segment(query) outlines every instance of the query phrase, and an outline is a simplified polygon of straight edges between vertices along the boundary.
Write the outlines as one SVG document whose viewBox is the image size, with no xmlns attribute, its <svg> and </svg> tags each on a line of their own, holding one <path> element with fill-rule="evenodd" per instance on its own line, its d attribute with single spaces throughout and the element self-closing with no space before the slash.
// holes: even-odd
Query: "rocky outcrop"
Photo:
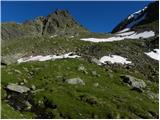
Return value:
<svg viewBox="0 0 160 120">
<path fill-rule="evenodd" d="M 124 83 L 126 83 L 134 90 L 138 90 L 136 91 L 142 92 L 143 90 L 146 86 L 146 84 L 143 80 L 135 78 L 135 77 L 128 75 L 122 75 L 121 77 Z"/>
</svg>

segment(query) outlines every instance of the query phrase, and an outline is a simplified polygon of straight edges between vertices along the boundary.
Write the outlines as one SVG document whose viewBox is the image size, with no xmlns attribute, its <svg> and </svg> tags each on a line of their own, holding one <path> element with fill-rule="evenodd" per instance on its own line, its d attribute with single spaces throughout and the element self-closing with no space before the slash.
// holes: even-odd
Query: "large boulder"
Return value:
<svg viewBox="0 0 160 120">
<path fill-rule="evenodd" d="M 122 81 L 128 84 L 129 84 L 130 87 L 131 85 L 132 89 L 136 90 L 140 92 L 144 91 L 143 90 L 146 86 L 146 84 L 143 80 L 135 78 L 135 77 L 128 75 L 123 75 L 120 77 L 124 80 Z"/>
<path fill-rule="evenodd" d="M 6 88 L 8 90 L 15 92 L 21 93 L 25 93 L 31 90 L 29 89 L 31 88 L 29 88 L 25 86 L 18 85 L 13 83 L 11 83 L 7 85 Z"/>
<path fill-rule="evenodd" d="M 85 85 L 85 83 L 82 79 L 78 78 L 71 78 L 73 79 L 69 79 L 65 80 L 66 83 L 75 85 L 76 84 Z"/>
</svg>

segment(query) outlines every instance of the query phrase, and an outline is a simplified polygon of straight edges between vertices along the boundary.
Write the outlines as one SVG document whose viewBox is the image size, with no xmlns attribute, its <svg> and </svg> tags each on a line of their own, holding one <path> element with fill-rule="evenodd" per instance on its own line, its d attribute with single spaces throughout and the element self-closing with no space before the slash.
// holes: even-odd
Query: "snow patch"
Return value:
<svg viewBox="0 0 160 120">
<path fill-rule="evenodd" d="M 138 33 L 133 34 L 129 36 L 124 37 L 126 38 L 131 39 L 136 39 L 145 38 L 149 38 L 155 36 L 155 33 L 152 31 L 145 31 L 141 33 L 136 34 Z"/>
<path fill-rule="evenodd" d="M 109 38 L 83 38 L 79 40 L 94 42 L 110 42 L 122 40 L 124 39 L 121 37 L 111 37 Z"/>
<path fill-rule="evenodd" d="M 147 8 L 147 7 L 146 5 L 143 9 L 136 12 L 135 12 L 129 16 L 128 15 L 128 20 L 133 18 L 136 19 L 140 16 L 142 12 L 144 12 Z"/>
<path fill-rule="evenodd" d="M 99 61 L 104 64 L 106 64 L 107 60 L 108 61 L 112 63 L 116 63 L 127 64 L 131 64 L 132 62 L 131 61 L 127 61 L 127 59 L 121 56 L 115 55 L 110 55 L 112 56 L 108 55 L 110 56 L 103 56 L 102 59 L 101 57 Z"/>
<path fill-rule="evenodd" d="M 146 32 L 138 33 L 128 32 L 120 34 L 116 34 L 118 35 L 119 35 L 119 36 L 107 38 L 83 38 L 79 40 L 94 42 L 109 42 L 118 41 L 126 39 L 136 39 L 145 38 L 149 38 L 155 36 L 155 33 L 152 31 L 144 31 Z"/>
<path fill-rule="evenodd" d="M 115 35 L 122 36 L 127 36 L 131 35 L 135 33 L 134 31 L 130 31 L 130 32 L 119 33 Z"/>
<path fill-rule="evenodd" d="M 122 30 L 116 33 L 121 33 L 126 32 L 130 30 L 130 28 L 126 28 Z"/>
<path fill-rule="evenodd" d="M 75 55 L 71 52 L 69 53 L 67 53 L 63 55 L 48 55 L 44 56 L 40 55 L 36 56 L 31 56 L 18 59 L 17 62 L 20 63 L 32 61 L 45 61 L 50 60 L 54 59 L 52 60 L 67 58 L 77 58 L 81 56 Z"/>
<path fill-rule="evenodd" d="M 145 52 L 145 54 L 152 58 L 152 59 L 159 60 L 159 49 L 154 49 L 154 50 L 149 52 Z"/>
</svg>

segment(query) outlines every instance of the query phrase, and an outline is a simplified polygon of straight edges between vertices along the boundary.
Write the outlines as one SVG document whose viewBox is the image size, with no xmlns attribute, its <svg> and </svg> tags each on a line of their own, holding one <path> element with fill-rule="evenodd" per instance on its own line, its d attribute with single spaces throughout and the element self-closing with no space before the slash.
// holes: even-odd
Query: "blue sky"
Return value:
<svg viewBox="0 0 160 120">
<path fill-rule="evenodd" d="M 76 2 L 72 1 L 68 1 L 64 2 L 60 1 L 59 2 L 53 1 L 5 1 L 1 2 L 1 21 L 4 22 L 9 22 L 14 21 L 20 23 L 26 21 L 24 20 L 34 19 L 35 17 L 42 16 L 46 16 L 54 11 L 58 8 L 59 9 L 67 9 L 76 20 L 84 26 L 91 31 L 96 32 L 110 32 L 116 25 L 130 14 L 141 9 L 145 6 L 151 2 L 152 1 L 90 1 L 92 2 L 82 1 Z"/>
</svg>

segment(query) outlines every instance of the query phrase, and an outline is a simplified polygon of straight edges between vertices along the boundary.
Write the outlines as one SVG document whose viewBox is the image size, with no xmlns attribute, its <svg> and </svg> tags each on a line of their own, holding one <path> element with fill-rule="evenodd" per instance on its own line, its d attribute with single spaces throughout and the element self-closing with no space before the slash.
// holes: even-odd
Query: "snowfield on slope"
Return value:
<svg viewBox="0 0 160 120">
<path fill-rule="evenodd" d="M 41 61 L 54 60 L 58 59 L 71 58 L 77 58 L 81 56 L 75 55 L 71 52 L 69 53 L 68 53 L 61 55 L 48 55 L 44 56 L 40 55 L 35 56 L 31 56 L 18 59 L 17 62 L 20 63 L 32 61 Z"/>
<path fill-rule="evenodd" d="M 132 14 L 128 16 L 128 20 L 133 19 L 131 18 L 137 19 L 141 14 L 142 13 L 147 9 L 147 7 L 146 5 L 143 9 L 133 13 L 134 14 Z"/>
<path fill-rule="evenodd" d="M 130 28 L 126 28 L 122 30 L 116 33 L 121 33 L 126 32 L 130 30 Z"/>
<path fill-rule="evenodd" d="M 146 13 L 143 12 L 148 8 L 146 7 L 144 7 L 144 9 L 138 11 L 130 15 L 129 15 L 127 19 L 130 21 L 131 18 L 132 20 L 133 21 L 129 22 L 130 23 L 126 25 L 125 28 L 122 28 L 124 29 L 116 33 L 120 33 L 128 31 L 134 26 L 136 25 L 146 18 Z"/>
<path fill-rule="evenodd" d="M 123 56 L 114 55 L 110 55 L 108 56 L 104 56 L 99 59 L 100 62 L 104 64 L 106 64 L 107 61 L 108 63 L 108 61 L 112 63 L 112 64 L 116 63 L 125 64 L 131 64 L 132 62 L 131 61 L 127 61 L 127 58 L 121 57 Z"/>
<path fill-rule="evenodd" d="M 118 33 L 115 35 L 120 36 L 128 36 L 136 33 L 134 32 L 136 31 L 130 31 L 130 32 Z"/>
<path fill-rule="evenodd" d="M 145 38 L 149 38 L 155 36 L 155 33 L 152 31 L 145 31 L 140 33 L 136 33 L 132 31 L 130 32 L 129 32 L 118 34 L 117 33 L 115 37 L 105 38 L 81 38 L 80 40 L 84 41 L 97 42 L 109 42 L 118 41 L 126 39 L 136 39 Z"/>
<path fill-rule="evenodd" d="M 149 52 L 145 52 L 145 54 L 152 58 L 152 59 L 159 60 L 159 49 L 154 49 L 154 50 Z"/>
</svg>

